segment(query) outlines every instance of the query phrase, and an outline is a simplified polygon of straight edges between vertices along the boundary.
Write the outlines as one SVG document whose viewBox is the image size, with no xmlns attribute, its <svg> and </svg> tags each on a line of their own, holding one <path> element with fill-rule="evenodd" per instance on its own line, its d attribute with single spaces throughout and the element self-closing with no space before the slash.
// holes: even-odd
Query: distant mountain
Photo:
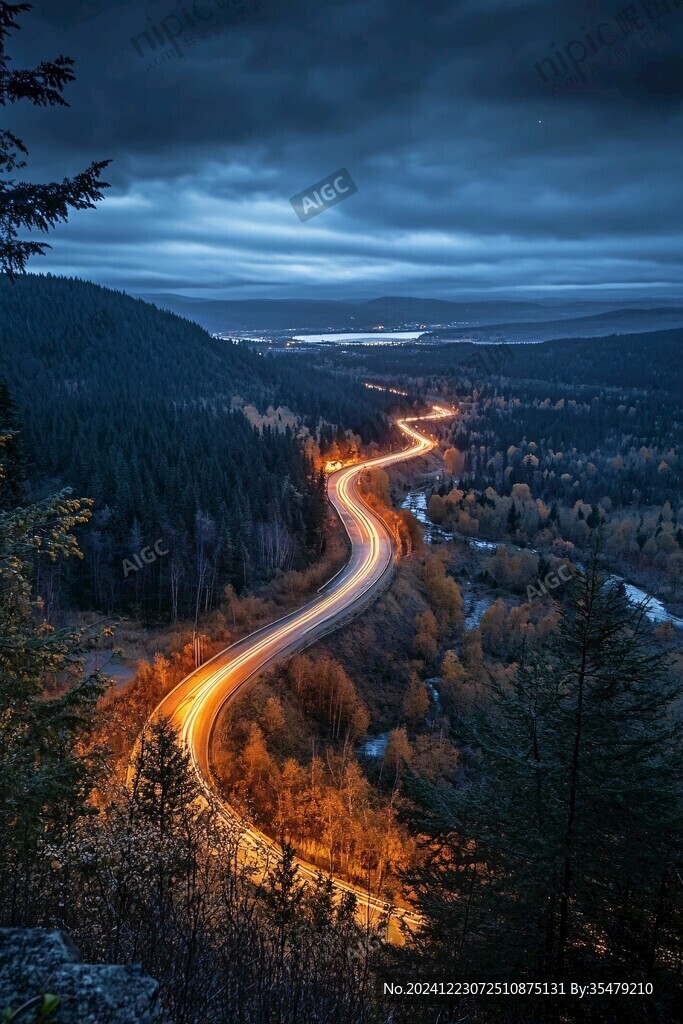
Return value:
<svg viewBox="0 0 683 1024">
<path fill-rule="evenodd" d="M 601 337 L 618 333 L 629 334 L 677 328 L 683 326 L 683 307 L 664 307 L 616 309 L 578 317 L 538 321 L 495 323 L 455 329 L 451 328 L 431 330 L 425 337 L 424 341 L 460 341 L 473 340 L 483 342 L 539 342 L 553 339 Z"/>
<path fill-rule="evenodd" d="M 211 332 L 239 336 L 253 332 L 284 334 L 289 333 L 338 331 L 369 331 L 381 324 L 388 330 L 408 326 L 479 322 L 492 323 L 523 319 L 538 319 L 547 317 L 547 308 L 535 303 L 502 301 L 468 303 L 407 297 L 385 297 L 363 302 L 348 302 L 329 300 L 246 300 L 240 301 L 195 299 L 173 294 L 146 294 L 141 297 L 163 309 L 167 309 L 193 320 Z"/>
<path fill-rule="evenodd" d="M 236 337 L 265 334 L 280 337 L 305 333 L 370 332 L 381 325 L 388 330 L 426 328 L 434 338 L 461 340 L 469 337 L 486 341 L 509 340 L 544 340 L 555 337 L 585 336 L 622 331 L 629 332 L 659 329 L 683 325 L 683 309 L 674 303 L 657 305 L 652 302 L 613 304 L 603 301 L 546 300 L 542 302 L 498 301 L 457 302 L 426 298 L 387 296 L 365 301 L 307 300 L 208 300 L 172 294 L 150 294 L 140 296 L 157 306 L 192 320 L 211 332 Z"/>
<path fill-rule="evenodd" d="M 544 308 L 536 303 L 513 301 L 459 302 L 407 297 L 381 297 L 359 305 L 359 315 L 363 315 L 378 323 L 382 323 L 387 327 L 409 322 L 417 322 L 429 325 L 436 323 L 484 321 L 496 322 L 510 318 L 514 320 L 541 317 L 547 314 Z"/>
</svg>

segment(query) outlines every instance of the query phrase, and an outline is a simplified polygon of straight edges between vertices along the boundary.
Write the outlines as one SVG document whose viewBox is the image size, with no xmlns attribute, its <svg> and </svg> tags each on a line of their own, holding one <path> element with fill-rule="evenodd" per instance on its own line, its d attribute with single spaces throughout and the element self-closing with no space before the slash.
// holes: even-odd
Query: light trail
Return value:
<svg viewBox="0 0 683 1024">
<path fill-rule="evenodd" d="M 365 382 L 364 386 L 369 389 L 378 390 L 378 391 L 387 392 L 398 395 L 403 396 L 407 398 L 408 392 L 387 386 L 383 386 L 368 382 Z"/>
<path fill-rule="evenodd" d="M 223 819 L 234 824 L 241 817 L 218 795 L 210 768 L 210 751 L 212 732 L 223 705 L 235 696 L 245 684 L 274 662 L 290 656 L 340 625 L 367 604 L 380 590 L 392 572 L 394 551 L 392 538 L 386 526 L 367 504 L 358 489 L 361 476 L 368 468 L 380 468 L 424 454 L 435 447 L 436 442 L 410 425 L 405 419 L 396 424 L 411 442 L 408 448 L 338 470 L 328 478 L 328 497 L 338 514 L 351 540 L 351 555 L 346 565 L 310 603 L 253 633 L 222 651 L 182 680 L 159 704 L 150 717 L 150 722 L 161 717 L 169 719 L 178 732 L 188 752 L 202 792 Z M 249 853 L 257 860 L 279 855 L 277 844 L 251 825 L 245 824 L 241 836 Z M 360 907 L 370 915 L 387 910 L 385 901 L 356 886 L 334 877 L 333 882 L 338 890 L 355 893 Z M 435 405 L 433 413 L 410 421 L 433 420 L 458 415 L 455 411 Z M 318 869 L 297 859 L 301 876 L 312 880 L 318 873 Z M 398 910 L 395 915 L 417 925 L 417 919 Z"/>
</svg>

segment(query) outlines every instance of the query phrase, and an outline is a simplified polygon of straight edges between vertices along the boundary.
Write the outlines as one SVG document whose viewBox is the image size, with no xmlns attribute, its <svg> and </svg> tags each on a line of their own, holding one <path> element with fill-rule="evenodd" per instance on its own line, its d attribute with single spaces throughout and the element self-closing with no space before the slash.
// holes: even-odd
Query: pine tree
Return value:
<svg viewBox="0 0 683 1024">
<path fill-rule="evenodd" d="M 601 523 L 601 516 L 599 508 L 593 503 L 590 513 L 586 519 L 587 526 L 592 530 L 597 528 Z"/>
<path fill-rule="evenodd" d="M 0 181 L 0 269 L 11 279 L 23 272 L 31 255 L 42 255 L 50 246 L 46 243 L 19 240 L 17 236 L 20 229 L 37 230 L 48 233 L 57 223 L 67 221 L 69 211 L 93 208 L 96 202 L 102 199 L 102 189 L 110 186 L 101 180 L 101 173 L 110 161 L 95 162 L 74 178 L 47 184 L 30 184 L 9 178 Z M 0 106 L 28 99 L 35 106 L 68 106 L 62 95 L 65 86 L 74 80 L 72 59 L 60 55 L 52 62 L 43 62 L 33 70 L 9 70 L 10 59 L 5 52 L 5 42 L 11 31 L 19 29 L 16 17 L 32 9 L 29 3 L 12 3 L 0 0 Z M 7 130 L 0 130 L 0 170 L 9 174 L 26 165 L 20 155 L 27 155 L 28 151 L 20 139 Z"/>
<path fill-rule="evenodd" d="M 679 957 L 669 931 L 665 940 L 658 922 L 670 919 L 672 892 L 669 867 L 680 857 L 676 839 L 680 814 L 676 800 L 681 735 L 671 707 L 681 687 L 666 675 L 666 656 L 657 648 L 642 606 L 629 605 L 622 588 L 610 587 L 594 565 L 569 583 L 558 627 L 539 650 L 527 650 L 511 683 L 494 687 L 494 711 L 472 721 L 469 738 L 476 755 L 476 771 L 469 784 L 458 790 L 413 779 L 413 789 L 423 809 L 416 817 L 416 828 L 429 839 L 426 864 L 409 876 L 427 923 L 416 950 L 442 964 L 455 960 L 457 971 L 491 977 L 637 977 L 650 967 L 666 976 Z"/>
<path fill-rule="evenodd" d="M 507 524 L 510 532 L 514 533 L 519 523 L 521 516 L 517 509 L 514 501 L 512 501 L 507 519 Z"/>
<path fill-rule="evenodd" d="M 134 759 L 131 785 L 133 806 L 135 815 L 150 823 L 163 834 L 194 814 L 194 805 L 199 793 L 198 783 L 192 770 L 190 754 L 179 743 L 176 731 L 168 720 L 161 718 L 147 728 L 140 739 Z"/>
<path fill-rule="evenodd" d="M 5 382 L 0 379 L 0 510 L 8 510 L 20 504 L 24 496 L 23 479 L 23 463 L 19 431 L 18 413 Z"/>
<path fill-rule="evenodd" d="M 300 914 L 305 895 L 305 884 L 298 876 L 294 847 L 290 843 L 282 841 L 282 856 L 277 859 L 269 871 L 264 882 L 260 888 L 260 897 L 276 936 L 276 956 L 277 972 L 280 979 L 285 976 L 290 946 L 295 943 L 296 936 L 301 926 Z"/>
<path fill-rule="evenodd" d="M 64 493 L 35 505 L 0 512 L 0 835 L 0 902 L 10 906 L 9 919 L 30 920 L 33 910 L 28 881 L 38 846 L 61 834 L 78 815 L 85 812 L 84 803 L 93 782 L 93 761 L 80 744 L 91 725 L 95 704 L 104 687 L 100 679 L 83 671 L 83 656 L 95 641 L 86 630 L 56 630 L 45 621 L 42 604 L 34 592 L 35 570 L 41 559 L 53 562 L 80 554 L 72 529 L 90 517 L 86 504 Z"/>
</svg>

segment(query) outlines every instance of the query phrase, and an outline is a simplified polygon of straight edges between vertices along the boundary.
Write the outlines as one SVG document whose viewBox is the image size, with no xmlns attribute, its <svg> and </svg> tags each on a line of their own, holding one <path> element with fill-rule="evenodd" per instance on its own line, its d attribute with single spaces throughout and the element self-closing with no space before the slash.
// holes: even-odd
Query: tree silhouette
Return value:
<svg viewBox="0 0 683 1024">
<path fill-rule="evenodd" d="M 37 230 L 47 234 L 57 223 L 66 221 L 70 210 L 94 208 L 95 203 L 103 198 L 101 190 L 110 186 L 99 177 L 110 161 L 92 162 L 87 169 L 72 178 L 65 178 L 61 183 L 33 184 L 9 177 L 0 179 L 0 269 L 11 279 L 24 272 L 29 257 L 43 254 L 50 247 L 47 242 L 23 241 L 17 237 L 20 229 Z M 16 17 L 32 9 L 30 3 L 10 3 L 0 0 L 0 105 L 5 105 L 28 99 L 35 106 L 69 106 L 61 95 L 66 84 L 74 80 L 73 59 L 60 55 L 53 61 L 43 61 L 34 69 L 9 70 L 10 58 L 5 51 L 5 41 L 11 31 L 20 29 Z M 28 150 L 20 139 L 6 129 L 0 129 L 0 173 L 8 174 L 25 166 Z"/>
<path fill-rule="evenodd" d="M 23 497 L 23 465 L 19 426 L 18 412 L 4 380 L 0 379 L 0 510 L 8 510 L 20 503 Z"/>
</svg>

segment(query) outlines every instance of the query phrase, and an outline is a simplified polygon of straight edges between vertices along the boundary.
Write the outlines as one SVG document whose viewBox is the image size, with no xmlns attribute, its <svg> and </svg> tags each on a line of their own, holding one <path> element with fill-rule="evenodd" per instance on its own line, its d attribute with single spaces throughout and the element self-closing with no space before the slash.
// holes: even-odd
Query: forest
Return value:
<svg viewBox="0 0 683 1024">
<path fill-rule="evenodd" d="M 441 380 L 453 384 L 463 380 L 476 381 L 503 376 L 523 380 L 537 380 L 562 384 L 569 390 L 598 384 L 619 389 L 651 390 L 680 399 L 683 388 L 683 370 L 679 358 L 683 332 L 680 328 L 663 331 L 544 341 L 540 343 L 505 343 L 489 344 L 469 342 L 446 343 L 432 342 L 399 345 L 344 346 L 346 352 L 326 351 L 326 359 L 332 365 L 349 369 L 359 368 L 364 374 L 377 373 L 403 379 L 421 379 L 423 386 Z"/>
<path fill-rule="evenodd" d="M 6 382 L 2 427 L 20 426 L 27 493 L 38 499 L 63 487 L 93 501 L 91 529 L 82 537 L 85 557 L 77 566 L 44 568 L 39 586 L 51 604 L 73 601 L 108 612 L 128 609 L 150 620 L 190 618 L 215 606 L 226 584 L 241 589 L 283 570 L 304 567 L 322 551 L 324 504 L 319 466 L 324 453 L 369 448 L 390 436 L 386 396 L 321 371 L 305 372 L 302 364 L 260 355 L 242 343 L 218 340 L 193 323 L 128 296 L 81 281 L 29 275 L 13 282 L 0 277 L 0 379 Z M 148 560 L 139 556 L 155 547 L 165 555 Z"/>
<path fill-rule="evenodd" d="M 435 427 L 443 463 L 424 477 L 427 519 L 438 528 L 439 547 L 425 547 L 401 504 L 406 476 L 375 472 L 366 479 L 369 495 L 391 523 L 398 510 L 411 537 L 393 589 L 358 623 L 267 677 L 226 710 L 215 753 L 215 767 L 226 797 L 268 833 L 290 841 L 308 860 L 404 905 L 419 906 L 429 924 L 398 958 L 439 979 L 454 970 L 485 977 L 559 977 L 565 972 L 599 977 L 660 975 L 663 990 L 679 991 L 665 963 L 680 965 L 680 772 L 683 671 L 680 642 L 683 529 L 680 396 L 651 390 L 641 367 L 639 388 L 518 379 L 491 363 L 479 365 L 477 377 L 403 373 L 383 379 L 437 393 L 458 408 L 453 419 Z M 633 577 L 664 598 L 674 615 L 666 621 L 629 593 L 614 571 Z M 609 1020 L 611 1012 L 596 1004 L 566 1016 L 546 1002 L 539 1019 L 529 1003 L 522 1020 Z M 654 1020 L 669 1009 L 620 1005 L 620 1019 Z M 382 350 L 374 347 L 368 360 L 382 368 Z"/>
<path fill-rule="evenodd" d="M 643 580 L 678 606 L 683 562 L 683 412 L 680 361 L 683 331 L 673 330 L 646 334 L 532 344 L 486 345 L 432 345 L 360 347 L 325 358 L 351 375 L 381 372 L 396 385 L 426 391 L 457 404 L 458 416 L 451 425 L 438 430 L 445 471 L 428 485 L 429 516 L 437 526 L 461 535 L 493 541 L 506 540 L 563 555 L 585 553 L 595 526 L 601 526 L 601 543 L 615 565 Z"/>
</svg>

